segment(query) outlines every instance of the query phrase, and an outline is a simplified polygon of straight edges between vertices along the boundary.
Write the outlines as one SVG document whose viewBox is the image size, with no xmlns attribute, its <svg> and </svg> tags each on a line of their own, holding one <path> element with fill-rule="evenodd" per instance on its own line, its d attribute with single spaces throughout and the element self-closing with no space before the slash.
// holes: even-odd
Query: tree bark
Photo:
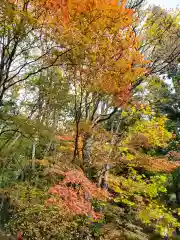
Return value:
<svg viewBox="0 0 180 240">
<path fill-rule="evenodd" d="M 93 141 L 92 136 L 90 133 L 85 133 L 84 135 L 83 144 L 82 155 L 83 159 L 83 163 L 86 164 L 91 164 L 92 160 L 91 162 L 92 152 L 92 145 Z"/>
<path fill-rule="evenodd" d="M 180 189 L 177 189 L 175 193 L 176 195 L 176 202 L 179 207 L 180 205 Z"/>
<path fill-rule="evenodd" d="M 108 189 L 108 177 L 110 166 L 109 164 L 105 164 L 99 176 L 98 187 L 100 187 L 104 189 Z"/>
<path fill-rule="evenodd" d="M 38 139 L 36 136 L 33 141 L 32 148 L 32 168 L 35 169 L 35 161 L 36 151 L 36 147 Z"/>
</svg>

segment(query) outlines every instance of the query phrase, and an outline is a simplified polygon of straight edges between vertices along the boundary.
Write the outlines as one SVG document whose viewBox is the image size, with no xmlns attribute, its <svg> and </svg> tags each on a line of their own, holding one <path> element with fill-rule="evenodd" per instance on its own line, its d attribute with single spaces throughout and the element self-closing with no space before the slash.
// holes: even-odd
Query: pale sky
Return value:
<svg viewBox="0 0 180 240">
<path fill-rule="evenodd" d="M 180 0 L 147 0 L 148 4 L 152 4 L 159 5 L 162 7 L 167 9 L 172 8 L 180 7 Z"/>
</svg>

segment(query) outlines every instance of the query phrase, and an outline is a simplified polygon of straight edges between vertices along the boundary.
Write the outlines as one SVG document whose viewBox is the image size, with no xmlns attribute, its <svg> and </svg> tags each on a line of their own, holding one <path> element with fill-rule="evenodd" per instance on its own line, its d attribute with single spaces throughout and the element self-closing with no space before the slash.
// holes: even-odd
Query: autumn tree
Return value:
<svg viewBox="0 0 180 240">
<path fill-rule="evenodd" d="M 67 33 L 66 42 L 69 46 L 73 50 L 69 52 L 69 62 L 64 62 L 67 77 L 73 86 L 74 98 L 74 110 L 76 126 L 76 143 L 78 142 L 79 134 L 79 125 L 81 121 L 91 122 L 90 128 L 95 125 L 108 119 L 129 99 L 133 86 L 139 77 L 147 71 L 144 67 L 147 62 L 143 60 L 142 55 L 136 50 L 138 43 L 137 38 L 133 30 L 132 26 L 134 18 L 134 11 L 131 9 L 126 9 L 124 1 L 119 7 L 116 1 L 112 2 L 101 1 L 97 2 L 85 1 L 79 6 L 77 1 L 71 1 L 68 10 L 68 21 L 66 29 Z M 84 149 L 86 152 L 86 144 L 91 136 L 85 138 Z M 77 146 L 75 146 L 75 157 L 77 153 Z M 89 156 L 85 152 L 83 156 Z M 88 136 L 85 130 L 84 135 Z M 64 37 L 60 37 L 60 42 Z M 74 35 L 73 39 L 69 37 Z"/>
<path fill-rule="evenodd" d="M 167 74 L 177 72 L 177 66 L 179 54 L 179 9 L 168 11 L 164 10 L 159 7 L 154 6 L 140 11 L 140 22 L 134 25 L 134 30 L 139 37 L 140 41 L 139 47 L 139 51 L 145 55 L 145 57 L 151 60 L 148 65 L 147 69 L 149 66 L 151 75 L 146 78 L 140 78 L 137 82 L 139 85 L 135 90 L 132 96 L 132 102 L 139 102 L 138 104 L 144 103 L 155 104 L 161 108 L 161 113 L 168 113 L 169 108 L 169 114 L 174 116 L 176 119 L 177 113 L 177 100 L 172 106 L 173 99 L 177 98 L 177 94 L 174 94 L 174 89 L 170 90 L 168 86 L 163 79 L 159 77 L 159 74 Z M 114 124 L 113 118 L 112 120 L 107 121 L 112 125 Z M 116 115 L 115 121 L 118 122 L 118 118 Z M 167 99 L 171 100 L 169 105 Z M 120 120 L 121 118 L 121 114 L 119 114 Z"/>
</svg>

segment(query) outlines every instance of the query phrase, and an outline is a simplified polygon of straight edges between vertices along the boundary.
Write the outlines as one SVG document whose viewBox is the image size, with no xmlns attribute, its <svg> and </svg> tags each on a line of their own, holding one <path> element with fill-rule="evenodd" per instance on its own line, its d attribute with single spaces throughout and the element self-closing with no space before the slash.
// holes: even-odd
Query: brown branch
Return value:
<svg viewBox="0 0 180 240">
<path fill-rule="evenodd" d="M 102 118 L 97 119 L 95 122 L 93 126 L 94 126 L 101 122 L 105 121 L 109 119 L 118 111 L 118 107 L 115 107 L 111 113 Z"/>
<path fill-rule="evenodd" d="M 31 72 L 25 77 L 19 80 L 12 83 L 7 86 L 6 85 L 6 90 L 18 83 L 21 82 L 22 82 L 26 80 L 30 77 L 37 74 L 37 73 L 41 73 L 40 72 L 49 68 L 55 66 L 55 64 L 59 57 L 60 57 L 66 53 L 72 50 L 70 49 L 68 49 L 68 50 L 57 56 L 55 59 L 50 65 L 42 67 L 39 69 L 33 72 Z M 10 80 L 12 79 L 11 77 Z M 17 74 L 16 75 L 17 77 Z M 9 83 L 9 80 L 8 81 Z"/>
</svg>

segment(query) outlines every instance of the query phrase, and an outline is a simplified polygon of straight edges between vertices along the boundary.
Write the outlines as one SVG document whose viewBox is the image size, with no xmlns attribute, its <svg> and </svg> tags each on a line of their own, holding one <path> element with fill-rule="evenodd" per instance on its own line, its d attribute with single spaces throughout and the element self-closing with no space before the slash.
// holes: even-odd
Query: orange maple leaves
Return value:
<svg viewBox="0 0 180 240">
<path fill-rule="evenodd" d="M 146 166 L 149 170 L 157 172 L 165 172 L 170 173 L 178 167 L 180 167 L 180 162 L 171 162 L 165 159 L 149 159 L 149 162 L 147 166 Z"/>
<path fill-rule="evenodd" d="M 132 9 L 126 9 L 125 7 L 127 0 L 123 0 L 119 6 L 119 1 L 115 0 L 38 0 L 41 5 L 47 9 L 54 10 L 58 12 L 61 11 L 62 18 L 64 24 L 68 24 L 70 20 L 71 16 L 72 13 L 76 15 L 90 11 L 95 10 L 110 9 L 108 10 L 118 9 L 119 12 L 123 12 L 128 15 L 130 16 L 134 14 L 134 10 Z"/>
<path fill-rule="evenodd" d="M 134 10 L 126 8 L 126 0 L 122 0 L 120 4 L 118 0 L 34 0 L 33 4 L 36 3 L 42 8 L 46 9 L 45 17 L 47 22 L 47 30 L 49 26 L 49 36 L 57 42 L 59 41 L 62 46 L 69 49 L 67 56 L 63 55 L 63 64 L 67 69 L 69 76 L 78 69 L 83 69 L 83 74 L 75 74 L 76 82 L 81 77 L 83 82 L 87 84 L 91 89 L 101 91 L 113 97 L 116 105 L 121 106 L 126 103 L 131 96 L 132 88 L 131 87 L 136 80 L 147 72 L 145 67 L 147 63 L 144 59 L 142 55 L 138 50 L 138 39 L 134 31 L 132 26 L 135 19 Z M 42 18 L 44 22 L 44 15 Z"/>
<path fill-rule="evenodd" d="M 56 139 L 58 140 L 65 141 L 74 141 L 74 137 L 69 135 L 56 135 Z"/>
<path fill-rule="evenodd" d="M 170 161 L 165 158 L 154 158 L 147 155 L 143 155 L 138 157 L 132 162 L 136 167 L 139 167 L 152 172 L 159 172 L 170 173 L 174 171 L 177 167 L 180 167 L 180 162 L 178 161 Z"/>
</svg>

